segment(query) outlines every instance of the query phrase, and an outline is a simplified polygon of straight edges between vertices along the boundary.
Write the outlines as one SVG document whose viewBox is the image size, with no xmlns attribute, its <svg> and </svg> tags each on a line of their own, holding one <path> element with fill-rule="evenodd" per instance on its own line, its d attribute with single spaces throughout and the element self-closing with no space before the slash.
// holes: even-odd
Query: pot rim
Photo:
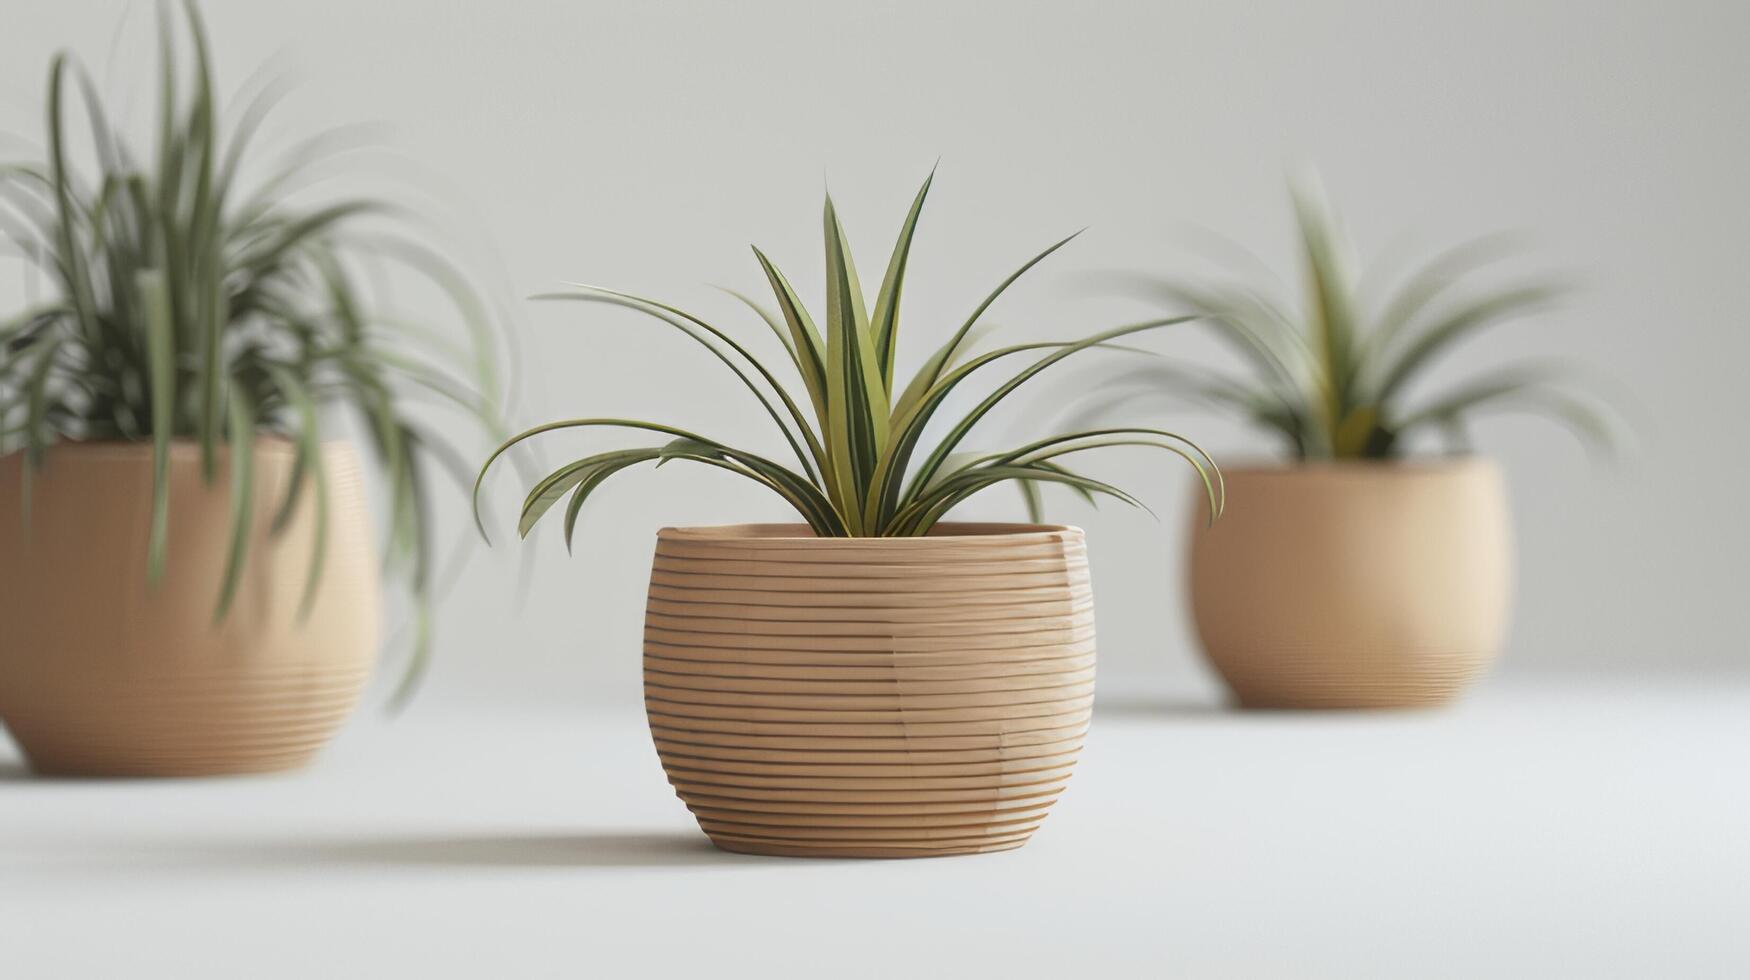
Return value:
<svg viewBox="0 0 1750 980">
<path fill-rule="evenodd" d="M 1389 460 L 1368 459 L 1293 461 L 1255 459 L 1243 461 L 1234 465 L 1219 465 L 1224 480 L 1242 477 L 1312 478 L 1327 477 L 1366 477 L 1409 478 L 1439 476 L 1478 469 L 1495 470 L 1500 467 L 1493 457 L 1480 454 L 1465 454 L 1449 456 L 1422 456 Z"/>
<path fill-rule="evenodd" d="M 686 526 L 665 526 L 658 531 L 658 539 L 706 542 L 779 542 L 805 547 L 914 547 L 925 544 L 939 544 L 945 539 L 999 543 L 1084 536 L 1082 529 L 1073 525 L 996 522 L 939 522 L 925 536 L 909 537 L 820 537 L 813 534 L 806 523 L 796 522 L 767 523 L 751 522 L 733 524 Z"/>
</svg>

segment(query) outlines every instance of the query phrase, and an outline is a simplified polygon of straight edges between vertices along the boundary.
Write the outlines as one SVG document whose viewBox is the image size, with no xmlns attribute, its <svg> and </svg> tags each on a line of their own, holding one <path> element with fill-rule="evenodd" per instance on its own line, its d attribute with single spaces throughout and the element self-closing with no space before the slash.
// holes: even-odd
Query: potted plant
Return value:
<svg viewBox="0 0 1750 980">
<path fill-rule="evenodd" d="M 498 452 L 543 432 L 581 428 L 622 429 L 657 438 L 641 446 L 597 453 L 560 467 L 530 489 L 517 526 L 522 535 L 562 500 L 567 544 L 584 503 L 602 481 L 638 463 L 691 462 L 747 478 L 786 500 L 801 523 L 662 529 L 657 538 L 647 606 L 644 654 L 645 701 L 655 745 L 672 785 L 716 845 L 729 850 L 783 855 L 926 856 L 1008 849 L 1025 843 L 1065 784 L 1088 724 L 1095 671 L 1092 596 L 1082 531 L 1068 526 L 943 523 L 953 506 L 1000 482 L 1029 481 L 1133 501 L 1124 491 L 1064 467 L 1068 455 L 1114 444 L 1158 446 L 1192 461 L 1215 508 L 1221 503 L 1214 468 L 1203 452 L 1170 431 L 1118 426 L 1054 435 L 998 452 L 960 453 L 970 430 L 1020 386 L 1073 354 L 1184 319 L 1156 319 L 1062 342 L 1018 344 L 974 355 L 971 336 L 984 311 L 1021 275 L 1070 240 L 1051 245 L 998 286 L 902 386 L 896 383 L 899 307 L 913 235 L 931 183 L 926 181 L 910 207 L 872 306 L 868 306 L 831 198 L 825 206 L 826 308 L 817 322 L 773 262 L 753 250 L 775 297 L 776 313 L 753 303 L 803 383 L 795 397 L 750 349 L 717 327 L 672 305 L 583 285 L 562 297 L 630 307 L 690 337 L 727 365 L 780 432 L 793 464 L 671 425 L 616 418 L 582 418 L 545 424 L 513 437 Z M 972 374 L 1024 354 L 1036 357 L 950 424 L 939 410 Z M 939 440 L 923 440 L 932 421 L 946 423 Z"/>
<path fill-rule="evenodd" d="M 54 283 L 49 298 L 0 323 L 0 716 L 36 771 L 62 774 L 173 775 L 263 771 L 299 765 L 322 745 L 358 699 L 376 655 L 381 604 L 361 462 L 348 442 L 328 439 L 325 418 L 334 410 L 354 410 L 388 483 L 389 565 L 410 587 L 416 614 L 410 682 L 428 648 L 423 605 L 431 585 L 426 468 L 444 441 L 406 414 L 407 392 L 430 391 L 483 422 L 494 414 L 491 381 L 464 382 L 438 365 L 416 339 L 425 326 L 396 325 L 355 280 L 355 264 L 366 253 L 404 264 L 448 292 L 478 331 L 482 308 L 444 260 L 402 233 L 387 202 L 373 199 L 306 200 L 291 185 L 307 157 L 257 185 L 245 186 L 238 172 L 278 88 L 260 88 L 226 133 L 213 91 L 206 35 L 192 3 L 185 8 L 195 67 L 187 78 L 177 71 L 169 16 L 160 25 L 163 64 L 156 145 L 143 155 L 110 123 L 87 75 L 63 55 L 49 70 L 47 159 L 0 168 L 0 226 L 26 262 Z M 67 102 L 73 85 L 82 86 L 97 158 L 94 172 L 82 172 L 71 160 Z M 486 337 L 475 334 L 474 363 L 486 371 Z"/>
<path fill-rule="evenodd" d="M 1382 304 L 1370 306 L 1349 273 L 1347 245 L 1316 189 L 1308 182 L 1293 193 L 1308 292 L 1301 308 L 1241 282 L 1143 281 L 1157 297 L 1194 311 L 1257 375 L 1252 380 L 1158 362 L 1116 376 L 1082 406 L 1093 414 L 1165 394 L 1236 414 L 1279 437 L 1289 462 L 1226 468 L 1229 511 L 1219 526 L 1193 531 L 1190 561 L 1191 600 L 1203 650 L 1243 706 L 1284 708 L 1413 706 L 1442 703 L 1454 697 L 1496 657 L 1507 620 L 1512 568 L 1509 516 L 1501 474 L 1493 461 L 1469 454 L 1464 419 L 1487 409 L 1523 409 L 1551 414 L 1594 443 L 1605 444 L 1611 432 L 1589 401 L 1573 390 L 1560 366 L 1526 363 L 1498 368 L 1424 397 L 1411 387 L 1451 347 L 1504 320 L 1542 310 L 1559 294 L 1558 286 L 1536 280 L 1465 290 L 1463 286 L 1502 251 L 1495 235 L 1450 249 L 1413 272 Z M 1409 444 L 1424 431 L 1447 436 L 1450 453 L 1439 457 L 1411 457 Z"/>
</svg>

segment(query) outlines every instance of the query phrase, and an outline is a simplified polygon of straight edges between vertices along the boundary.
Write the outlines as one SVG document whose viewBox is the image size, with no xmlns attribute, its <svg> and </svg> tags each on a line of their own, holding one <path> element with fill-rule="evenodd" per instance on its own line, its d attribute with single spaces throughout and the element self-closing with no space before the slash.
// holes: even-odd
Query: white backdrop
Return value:
<svg viewBox="0 0 1750 980">
<path fill-rule="evenodd" d="M 1687 670 L 1745 663 L 1745 364 L 1750 361 L 1750 129 L 1741 43 L 1750 33 L 1750 10 L 1739 3 L 1132 3 L 597 4 L 545 1 L 307 0 L 294 4 L 228 0 L 207 9 L 223 86 L 233 90 L 264 59 L 283 53 L 305 80 L 278 120 L 282 135 L 345 121 L 389 121 L 391 139 L 470 210 L 468 249 L 511 303 L 528 356 L 519 423 L 582 415 L 631 415 L 766 441 L 763 418 L 708 355 L 626 313 L 520 301 L 570 278 L 656 295 L 740 325 L 756 341 L 764 330 L 706 283 L 758 289 L 749 242 L 764 247 L 818 304 L 820 195 L 830 182 L 865 268 L 878 271 L 913 189 L 939 155 L 943 163 L 914 254 L 901 357 L 914 364 L 1015 264 L 1071 229 L 1092 228 L 991 313 L 1018 337 L 1080 333 L 1136 314 L 1135 304 L 1088 295 L 1087 270 L 1167 268 L 1183 257 L 1183 222 L 1215 228 L 1292 270 L 1284 172 L 1315 161 L 1366 257 L 1504 228 L 1528 232 L 1532 268 L 1578 270 L 1587 286 L 1560 314 L 1504 328 L 1444 366 L 1446 373 L 1521 353 L 1569 355 L 1617 378 L 1633 393 L 1641 445 L 1628 468 L 1599 470 L 1562 434 L 1538 422 L 1484 423 L 1478 437 L 1510 473 L 1522 572 L 1508 670 Z M 443 604 L 432 697 L 635 701 L 642 601 L 653 531 L 662 524 L 784 519 L 782 506 L 725 477 L 675 469 L 623 476 L 585 514 L 576 558 L 543 532 L 531 586 L 520 599 L 508 518 L 521 492 L 496 481 L 498 548 L 475 559 Z M 1115 456 L 1095 470 L 1139 491 L 1165 518 L 1063 502 L 1054 516 L 1088 528 L 1099 597 L 1104 694 L 1180 692 L 1206 685 L 1181 608 L 1179 559 L 1188 474 L 1154 458 Z M 61 45 L 80 51 L 142 118 L 151 107 L 150 5 L 136 2 L 112 57 L 111 38 L 129 3 L 65 0 L 9 16 L 0 38 L 0 127 L 38 138 L 48 54 Z M 1223 420 L 1171 419 L 1230 460 L 1275 448 Z M 967 508 L 967 516 L 1009 517 L 1016 500 L 1000 492 Z M 1156 347 L 1196 356 L 1209 345 L 1192 333 L 1159 337 Z M 459 499 L 446 506 L 447 529 L 469 534 Z"/>
</svg>

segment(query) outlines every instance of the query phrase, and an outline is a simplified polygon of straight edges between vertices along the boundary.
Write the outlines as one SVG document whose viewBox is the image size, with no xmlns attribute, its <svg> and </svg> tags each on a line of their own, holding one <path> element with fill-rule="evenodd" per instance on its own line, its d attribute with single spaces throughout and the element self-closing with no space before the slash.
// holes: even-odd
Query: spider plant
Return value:
<svg viewBox="0 0 1750 980">
<path fill-rule="evenodd" d="M 1409 274 L 1382 304 L 1369 304 L 1350 268 L 1349 245 L 1314 182 L 1305 180 L 1290 186 L 1307 289 L 1299 308 L 1273 290 L 1231 280 L 1202 282 L 1145 278 L 1138 281 L 1145 295 L 1192 311 L 1253 370 L 1253 381 L 1200 368 L 1194 371 L 1160 360 L 1106 380 L 1099 393 L 1081 402 L 1080 419 L 1143 399 L 1166 396 L 1236 413 L 1280 437 L 1299 460 L 1393 459 L 1406 452 L 1408 438 L 1426 430 L 1444 433 L 1455 451 L 1469 448 L 1463 425 L 1470 414 L 1494 408 L 1552 414 L 1592 445 L 1609 446 L 1611 431 L 1601 416 L 1568 385 L 1562 367 L 1531 362 L 1494 369 L 1425 398 L 1412 397 L 1412 387 L 1444 353 L 1495 324 L 1548 309 L 1564 290 L 1558 283 L 1527 280 L 1466 291 L 1461 284 L 1501 254 L 1504 240 L 1498 235 L 1472 240 L 1439 254 Z"/>
<path fill-rule="evenodd" d="M 426 467 L 433 459 L 455 468 L 460 457 L 440 435 L 409 417 L 410 394 L 436 397 L 496 431 L 497 399 L 485 305 L 446 259 L 408 234 L 413 215 L 383 200 L 361 197 L 302 203 L 292 186 L 325 142 L 318 136 L 264 180 L 247 187 L 239 174 L 281 88 L 261 86 L 233 119 L 222 115 L 214 92 L 208 38 L 193 0 L 182 6 L 195 67 L 185 75 L 177 65 L 175 18 L 168 5 L 160 5 L 156 144 L 142 154 L 110 123 L 88 73 L 65 55 L 54 57 L 48 79 L 46 160 L 0 163 L 0 232 L 27 266 L 53 282 L 52 297 L 0 323 L 0 452 L 23 450 L 26 485 L 52 443 L 67 439 L 150 443 L 154 474 L 147 577 L 157 584 L 167 561 L 168 461 L 173 440 L 194 441 L 207 481 L 220 477 L 221 446 L 250 447 L 258 434 L 280 435 L 295 444 L 294 473 L 271 524 L 281 530 L 306 492 L 311 494 L 317 532 L 302 607 L 307 614 L 322 572 L 326 536 L 324 464 L 319 450 L 329 409 L 356 411 L 389 483 L 386 569 L 403 574 L 416 602 L 410 684 L 425 660 L 432 552 Z M 430 325 L 395 320 L 358 281 L 363 262 L 400 266 L 442 292 L 471 332 L 468 348 L 434 338 Z M 228 452 L 232 535 L 214 617 L 227 615 L 251 544 L 252 451 Z M 96 166 L 88 174 L 75 166 L 69 146 L 67 91 L 76 84 L 83 94 Z M 462 378 L 444 360 L 467 368 Z"/>
<path fill-rule="evenodd" d="M 593 491 L 614 474 L 641 463 L 689 462 L 735 473 L 784 498 L 820 537 L 923 536 L 956 505 L 996 483 L 1020 480 L 1036 510 L 1038 485 L 1063 484 L 1091 501 L 1098 494 L 1137 504 L 1126 491 L 1070 470 L 1061 460 L 1073 454 L 1110 445 L 1162 447 L 1189 461 L 1201 476 L 1214 512 L 1219 510 L 1219 474 L 1208 455 L 1178 434 L 1153 428 L 1111 427 L 1057 434 L 997 452 L 960 452 L 969 432 L 1015 389 L 1074 354 L 1189 319 L 1177 317 L 1128 324 L 1076 339 L 1018 344 L 979 354 L 971 354 L 975 329 L 985 311 L 1022 275 L 1077 236 L 1072 235 L 1046 248 L 999 284 L 901 386 L 896 381 L 900 304 L 914 234 L 934 174 L 914 196 L 872 305 L 861 286 L 841 222 L 829 194 L 824 211 L 826 298 L 824 316 L 818 320 L 807 311 L 788 279 L 758 247 L 752 250 L 774 297 L 775 311 L 742 296 L 768 328 L 802 386 L 794 396 L 774 370 L 723 329 L 669 304 L 582 283 L 543 298 L 577 300 L 631 308 L 687 336 L 728 367 L 764 411 L 794 460 L 793 464 L 675 426 L 621 418 L 579 418 L 540 425 L 511 438 L 485 462 L 476 481 L 476 520 L 481 484 L 500 453 L 536 435 L 562 429 L 593 428 L 627 429 L 662 437 L 658 443 L 597 453 L 563 465 L 533 485 L 522 507 L 517 529 L 524 537 L 542 516 L 568 495 L 563 528 L 568 548 L 582 507 Z M 925 445 L 923 435 L 953 391 L 983 368 L 1026 354 L 1039 355 L 957 418 L 934 444 Z"/>
</svg>

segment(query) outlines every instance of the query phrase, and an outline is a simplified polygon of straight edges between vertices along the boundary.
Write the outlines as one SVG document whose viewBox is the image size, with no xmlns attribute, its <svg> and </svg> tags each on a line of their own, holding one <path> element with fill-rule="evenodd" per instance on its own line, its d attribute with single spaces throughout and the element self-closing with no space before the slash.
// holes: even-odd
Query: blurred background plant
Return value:
<svg viewBox="0 0 1750 980">
<path fill-rule="evenodd" d="M 452 442 L 456 428 L 416 421 L 409 404 L 437 402 L 494 439 L 505 435 L 495 309 L 447 256 L 426 242 L 435 236 L 419 210 L 393 200 L 390 193 L 310 199 L 308 174 L 347 147 L 347 129 L 322 132 L 298 144 L 258 180 L 244 180 L 259 131 L 286 88 L 272 81 L 245 87 L 234 115 L 222 113 L 199 9 L 189 0 L 181 8 L 194 69 L 179 67 L 177 13 L 169 2 L 158 5 L 159 73 L 155 143 L 143 154 L 112 121 L 88 71 L 65 54 L 54 57 L 48 79 L 46 147 L 38 159 L 0 161 L 0 234 L 31 277 L 48 279 L 50 295 L 0 322 L 0 453 L 23 451 L 26 482 L 57 441 L 128 441 L 153 446 L 155 484 L 148 568 L 154 583 L 165 567 L 169 448 L 173 439 L 197 442 L 208 482 L 229 470 L 233 539 L 215 614 L 225 616 L 251 543 L 251 452 L 235 452 L 221 468 L 219 446 L 279 436 L 295 443 L 295 475 L 272 520 L 277 531 L 306 492 L 314 495 L 318 530 L 305 601 L 320 579 L 325 546 L 323 442 L 331 413 L 351 414 L 387 480 L 386 571 L 404 583 L 412 598 L 408 666 L 395 700 L 411 692 L 430 649 L 429 610 L 435 575 L 428 471 L 447 470 L 468 486 L 472 469 Z M 419 281 L 440 296 L 466 333 L 453 335 L 436 323 L 400 317 L 387 295 L 390 276 Z M 78 97 L 87 114 L 92 167 L 77 167 L 69 106 Z"/>
<path fill-rule="evenodd" d="M 1427 431 L 1443 437 L 1452 452 L 1469 451 L 1466 418 L 1484 411 L 1515 411 L 1546 415 L 1566 426 L 1593 450 L 1608 450 L 1615 444 L 1615 428 L 1601 411 L 1598 397 L 1578 384 L 1578 369 L 1565 363 L 1526 361 L 1493 367 L 1431 395 L 1418 397 L 1411 389 L 1450 349 L 1498 324 L 1546 311 L 1568 290 L 1563 283 L 1539 278 L 1475 285 L 1484 268 L 1511 253 L 1509 236 L 1497 234 L 1473 239 L 1439 253 L 1416 268 L 1375 303 L 1354 271 L 1351 248 L 1315 177 L 1292 181 L 1290 188 L 1306 290 L 1298 304 L 1272 285 L 1257 285 L 1236 275 L 1206 280 L 1126 274 L 1121 282 L 1146 299 L 1193 313 L 1251 370 L 1251 378 L 1158 358 L 1106 379 L 1090 395 L 1074 398 L 1079 423 L 1140 402 L 1165 400 L 1233 413 L 1280 438 L 1291 458 L 1304 461 L 1399 458 L 1409 451 L 1411 439 Z"/>
</svg>

